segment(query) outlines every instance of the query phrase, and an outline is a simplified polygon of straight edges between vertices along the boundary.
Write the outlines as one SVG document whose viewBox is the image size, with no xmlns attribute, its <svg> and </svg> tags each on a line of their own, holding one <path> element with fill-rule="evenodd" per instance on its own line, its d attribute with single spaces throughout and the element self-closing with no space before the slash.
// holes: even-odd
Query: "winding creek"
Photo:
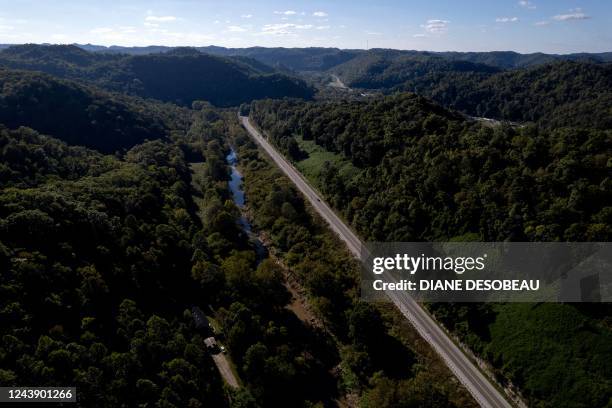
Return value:
<svg viewBox="0 0 612 408">
<path fill-rule="evenodd" d="M 257 235 L 252 230 L 252 226 L 245 214 L 245 195 L 242 187 L 243 177 L 237 167 L 238 159 L 235 149 L 231 148 L 230 152 L 226 157 L 226 161 L 231 170 L 231 177 L 228 183 L 232 196 L 233 201 L 241 211 L 241 215 L 239 221 L 240 226 L 247 235 L 249 240 L 256 250 L 258 261 L 263 260 L 267 255 L 267 250 Z"/>
</svg>

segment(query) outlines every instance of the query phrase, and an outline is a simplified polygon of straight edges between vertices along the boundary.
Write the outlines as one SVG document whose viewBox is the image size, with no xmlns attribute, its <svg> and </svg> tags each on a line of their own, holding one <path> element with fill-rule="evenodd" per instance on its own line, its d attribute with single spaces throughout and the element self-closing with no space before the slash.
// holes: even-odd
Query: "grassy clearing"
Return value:
<svg viewBox="0 0 612 408">
<path fill-rule="evenodd" d="M 300 136 L 295 136 L 295 139 L 298 143 L 302 151 L 306 152 L 308 156 L 306 159 L 300 161 L 295 164 L 298 170 L 305 175 L 308 180 L 318 186 L 320 181 L 319 176 L 325 162 L 329 162 L 336 166 L 339 170 L 340 174 L 344 180 L 349 180 L 359 173 L 359 169 L 354 166 L 347 160 L 340 155 L 326 150 L 311 140 L 305 140 Z"/>
</svg>

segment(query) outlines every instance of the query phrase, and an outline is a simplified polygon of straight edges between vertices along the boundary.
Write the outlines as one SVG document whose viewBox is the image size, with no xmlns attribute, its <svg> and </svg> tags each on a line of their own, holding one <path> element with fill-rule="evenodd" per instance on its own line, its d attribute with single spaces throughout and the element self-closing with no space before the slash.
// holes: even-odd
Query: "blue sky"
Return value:
<svg viewBox="0 0 612 408">
<path fill-rule="evenodd" d="M 256 45 L 294 47 L 317 46 L 348 48 L 396 48 L 401 49 L 475 51 L 506 50 L 555 53 L 612 51 L 612 2 L 607 0 L 594 1 L 560 0 L 446 0 L 414 1 L 370 0 L 302 1 L 252 0 L 248 1 L 170 0 L 76 1 L 54 0 L 0 0 L 0 43 L 46 42 L 51 43 L 89 43 L 105 45 L 175 45 L 244 47 Z"/>
</svg>

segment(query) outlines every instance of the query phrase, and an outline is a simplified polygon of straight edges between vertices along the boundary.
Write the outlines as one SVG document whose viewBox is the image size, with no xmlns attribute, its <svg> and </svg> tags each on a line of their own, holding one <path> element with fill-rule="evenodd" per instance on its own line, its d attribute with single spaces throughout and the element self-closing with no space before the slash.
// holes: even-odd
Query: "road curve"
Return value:
<svg viewBox="0 0 612 408">
<path fill-rule="evenodd" d="M 437 324 L 425 309 L 415 301 L 405 292 L 389 291 L 387 294 L 399 310 L 413 325 L 422 337 L 433 347 L 454 374 L 482 407 L 496 407 L 511 408 L 512 406 L 462 351 Z M 276 164 L 289 178 L 309 201 L 313 207 L 346 244 L 349 250 L 359 259 L 361 254 L 362 242 L 355 234 L 333 211 L 317 194 L 300 173 L 280 154 L 273 147 L 250 123 L 248 117 L 238 116 L 244 127 L 253 138 L 266 152 Z"/>
</svg>

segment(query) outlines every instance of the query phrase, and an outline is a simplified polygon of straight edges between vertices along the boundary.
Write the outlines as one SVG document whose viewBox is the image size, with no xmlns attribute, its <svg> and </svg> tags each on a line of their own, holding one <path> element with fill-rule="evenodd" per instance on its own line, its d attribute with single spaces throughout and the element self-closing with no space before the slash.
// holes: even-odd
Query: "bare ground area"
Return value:
<svg viewBox="0 0 612 408">
<path fill-rule="evenodd" d="M 218 353 L 212 355 L 213 360 L 219 371 L 224 380 L 233 388 L 239 388 L 239 384 L 232 370 L 229 362 L 226 356 L 222 353 Z"/>
</svg>

